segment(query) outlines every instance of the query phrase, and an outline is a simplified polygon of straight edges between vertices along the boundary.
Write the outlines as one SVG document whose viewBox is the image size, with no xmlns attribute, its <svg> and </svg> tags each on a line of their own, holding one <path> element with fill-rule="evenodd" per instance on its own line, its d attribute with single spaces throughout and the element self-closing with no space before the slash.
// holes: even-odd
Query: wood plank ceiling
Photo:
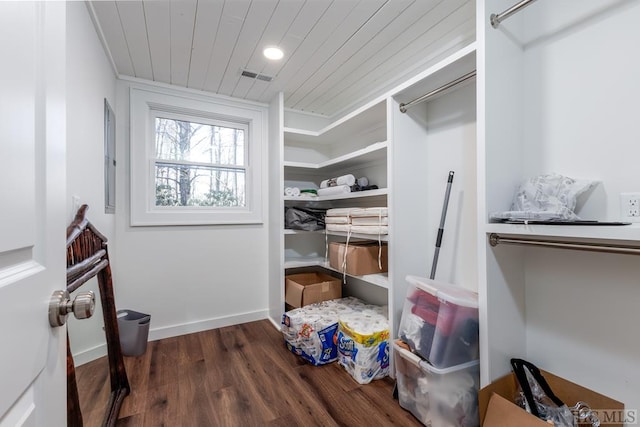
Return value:
<svg viewBox="0 0 640 427">
<path fill-rule="evenodd" d="M 165 83 L 260 102 L 269 102 L 280 90 L 284 93 L 285 107 L 334 117 L 396 85 L 475 39 L 475 2 L 471 0 L 145 0 L 141 1 L 92 1 L 88 6 L 117 74 Z M 269 61 L 261 54 L 265 46 L 279 46 L 286 56 L 280 61 Z M 274 78 L 270 82 L 241 76 L 243 69 Z"/>
</svg>

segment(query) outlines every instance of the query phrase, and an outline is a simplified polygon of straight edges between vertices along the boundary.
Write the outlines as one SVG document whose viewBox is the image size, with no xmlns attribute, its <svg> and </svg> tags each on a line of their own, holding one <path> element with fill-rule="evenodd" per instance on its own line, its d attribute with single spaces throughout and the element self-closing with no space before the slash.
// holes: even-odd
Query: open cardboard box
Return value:
<svg viewBox="0 0 640 427">
<path fill-rule="evenodd" d="M 340 280 L 332 276 L 317 272 L 293 274 L 285 276 L 285 302 L 293 308 L 299 308 L 314 303 L 334 299 L 341 298 L 342 294 L 342 285 Z"/>
<path fill-rule="evenodd" d="M 528 413 L 512 402 L 518 387 L 516 376 L 511 373 L 482 388 L 479 393 L 479 408 L 482 427 L 549 427 L 549 424 Z M 579 401 L 586 402 L 599 417 L 602 427 L 610 427 L 622 425 L 625 416 L 624 405 L 620 402 L 542 370 L 542 374 L 555 394 L 570 407 Z M 591 424 L 580 424 L 580 426 L 591 426 Z"/>
</svg>

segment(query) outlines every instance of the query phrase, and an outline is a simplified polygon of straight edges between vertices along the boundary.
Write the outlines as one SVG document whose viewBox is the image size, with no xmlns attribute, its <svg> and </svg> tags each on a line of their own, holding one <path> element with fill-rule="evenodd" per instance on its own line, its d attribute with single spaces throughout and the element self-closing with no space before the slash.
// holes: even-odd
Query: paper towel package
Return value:
<svg viewBox="0 0 640 427">
<path fill-rule="evenodd" d="M 349 315 L 362 319 L 371 313 L 377 313 L 386 319 L 386 311 L 385 307 L 370 305 L 354 297 L 347 297 L 312 304 L 286 312 L 283 316 L 281 328 L 287 348 L 292 352 L 315 366 L 322 365 L 335 361 L 337 357 L 336 334 L 338 330 L 338 322 L 340 318 Z"/>
<path fill-rule="evenodd" d="M 389 331 L 387 318 L 378 308 L 357 313 L 344 313 L 340 316 L 337 333 L 338 359 L 339 364 L 360 384 L 366 384 L 375 379 L 385 378 L 389 372 Z"/>
</svg>

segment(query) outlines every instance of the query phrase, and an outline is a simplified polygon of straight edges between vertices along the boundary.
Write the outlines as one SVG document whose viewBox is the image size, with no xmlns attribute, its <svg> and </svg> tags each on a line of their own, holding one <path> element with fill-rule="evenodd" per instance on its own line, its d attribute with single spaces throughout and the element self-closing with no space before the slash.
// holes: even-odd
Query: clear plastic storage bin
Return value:
<svg viewBox="0 0 640 427">
<path fill-rule="evenodd" d="M 478 305 L 477 293 L 453 285 L 415 276 L 407 276 L 406 280 L 409 284 L 399 329 L 399 337 L 410 346 L 411 350 L 423 357 L 432 365 L 438 368 L 446 368 L 478 359 L 479 355 L 479 338 Z"/>
<path fill-rule="evenodd" d="M 398 342 L 394 342 L 393 347 L 399 403 L 401 407 L 409 411 L 426 426 L 443 427 L 476 427 L 480 425 L 478 407 L 479 371 L 479 360 L 473 361 L 445 369 L 439 369 L 429 364 L 418 356 L 401 347 Z"/>
</svg>

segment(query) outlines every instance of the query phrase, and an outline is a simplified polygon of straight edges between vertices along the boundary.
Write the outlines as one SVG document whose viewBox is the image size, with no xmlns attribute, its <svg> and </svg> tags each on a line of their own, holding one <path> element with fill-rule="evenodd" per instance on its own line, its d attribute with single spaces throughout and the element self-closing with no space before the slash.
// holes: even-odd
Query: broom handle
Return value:
<svg viewBox="0 0 640 427">
<path fill-rule="evenodd" d="M 435 279 L 436 269 L 441 245 L 448 205 L 454 174 L 454 171 L 450 171 L 448 176 L 447 185 L 445 193 L 445 197 L 438 232 L 432 265 L 430 279 Z"/>
</svg>

